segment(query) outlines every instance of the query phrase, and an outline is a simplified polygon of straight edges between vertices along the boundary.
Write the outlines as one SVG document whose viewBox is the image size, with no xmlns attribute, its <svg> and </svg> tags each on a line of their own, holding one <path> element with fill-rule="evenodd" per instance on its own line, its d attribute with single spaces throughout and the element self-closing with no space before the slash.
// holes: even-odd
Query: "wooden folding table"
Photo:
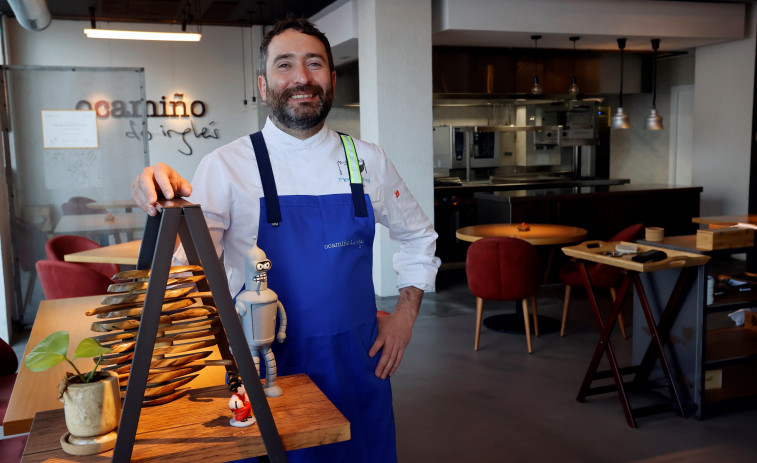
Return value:
<svg viewBox="0 0 757 463">
<path fill-rule="evenodd" d="M 631 260 L 633 255 L 612 256 L 607 254 L 615 250 L 618 243 L 612 242 L 591 241 L 562 249 L 565 254 L 578 259 L 592 311 L 601 334 L 577 397 L 578 402 L 583 402 L 588 395 L 617 391 L 629 426 L 637 428 L 635 418 L 673 409 L 682 416 L 686 416 L 680 392 L 663 347 L 667 340 L 669 330 L 680 310 L 685 293 L 695 279 L 697 267 L 709 261 L 709 256 L 641 245 L 636 245 L 639 252 L 656 249 L 666 253 L 667 257 L 661 261 L 642 263 Z M 630 285 L 633 284 L 642 309 L 651 340 L 639 365 L 623 368 L 619 366 L 610 338 Z M 599 310 L 585 262 L 594 262 L 621 268 L 624 276 L 610 314 L 604 320 Z M 639 275 L 642 273 L 679 268 L 681 270 L 663 313 L 656 322 L 643 285 Z M 627 390 L 640 390 L 667 387 L 671 395 L 669 403 L 646 406 L 632 409 L 628 397 Z M 650 381 L 649 376 L 657 359 L 665 376 L 664 380 Z M 597 371 L 601 357 L 606 353 L 610 367 L 610 371 Z M 592 386 L 593 380 L 614 378 L 614 385 Z M 622 376 L 634 374 L 632 381 L 624 382 Z"/>
</svg>

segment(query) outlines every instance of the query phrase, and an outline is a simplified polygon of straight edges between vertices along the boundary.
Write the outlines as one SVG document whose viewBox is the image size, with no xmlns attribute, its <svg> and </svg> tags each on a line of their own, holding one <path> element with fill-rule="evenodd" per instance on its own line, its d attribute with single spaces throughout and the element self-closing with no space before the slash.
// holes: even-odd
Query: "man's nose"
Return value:
<svg viewBox="0 0 757 463">
<path fill-rule="evenodd" d="M 296 67 L 296 71 L 294 77 L 295 83 L 301 84 L 305 84 L 311 82 L 311 73 L 309 69 L 308 69 L 306 65 L 301 65 Z"/>
</svg>

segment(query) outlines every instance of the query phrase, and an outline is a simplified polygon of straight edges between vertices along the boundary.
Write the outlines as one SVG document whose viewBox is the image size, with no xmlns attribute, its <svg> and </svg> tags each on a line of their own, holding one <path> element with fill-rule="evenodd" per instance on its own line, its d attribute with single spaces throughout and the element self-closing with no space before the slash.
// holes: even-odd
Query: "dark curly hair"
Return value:
<svg viewBox="0 0 757 463">
<path fill-rule="evenodd" d="M 333 57 L 329 41 L 324 34 L 305 18 L 298 18 L 290 14 L 285 18 L 276 22 L 273 27 L 264 37 L 261 44 L 259 56 L 259 74 L 266 77 L 266 64 L 268 53 L 268 47 L 273 38 L 289 29 L 293 29 L 307 35 L 313 36 L 319 39 L 325 48 L 327 56 L 330 71 L 334 71 L 334 66 Z"/>
<path fill-rule="evenodd" d="M 228 374 L 226 381 L 228 388 L 231 392 L 237 392 L 238 388 L 242 386 L 242 380 L 240 376 L 236 374 Z"/>
</svg>

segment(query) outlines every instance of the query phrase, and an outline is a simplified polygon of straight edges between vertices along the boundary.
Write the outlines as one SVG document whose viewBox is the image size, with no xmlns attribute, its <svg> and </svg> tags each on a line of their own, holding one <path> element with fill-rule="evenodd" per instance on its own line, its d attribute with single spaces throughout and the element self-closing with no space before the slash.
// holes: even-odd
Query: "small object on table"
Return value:
<svg viewBox="0 0 757 463">
<path fill-rule="evenodd" d="M 524 222 L 517 227 L 518 232 L 519 231 L 523 231 L 521 232 L 530 231 L 530 227 Z"/>
<path fill-rule="evenodd" d="M 115 216 L 111 213 L 110 213 L 105 216 L 105 221 L 108 222 L 115 222 Z"/>
<path fill-rule="evenodd" d="M 640 254 L 636 255 L 631 258 L 633 261 L 642 263 L 651 262 L 658 262 L 667 259 L 667 255 L 664 251 L 651 249 Z"/>
<path fill-rule="evenodd" d="M 656 227 L 647 227 L 645 230 L 645 240 L 653 242 L 659 242 L 663 240 L 664 236 L 664 228 Z"/>
<path fill-rule="evenodd" d="M 635 244 L 623 243 L 618 243 L 615 248 L 616 252 L 620 255 L 629 254 L 633 254 L 638 252 L 638 248 Z"/>
<path fill-rule="evenodd" d="M 233 393 L 229 401 L 229 407 L 233 414 L 229 422 L 231 426 L 238 427 L 247 427 L 255 423 L 256 419 L 252 414 L 251 404 L 241 379 L 238 375 L 228 373 L 226 381 L 230 391 Z"/>
</svg>

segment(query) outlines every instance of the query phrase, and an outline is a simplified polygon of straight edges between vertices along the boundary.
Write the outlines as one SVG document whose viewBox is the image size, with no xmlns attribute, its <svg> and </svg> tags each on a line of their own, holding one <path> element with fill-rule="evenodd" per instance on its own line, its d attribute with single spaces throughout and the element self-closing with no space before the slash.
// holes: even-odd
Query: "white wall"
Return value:
<svg viewBox="0 0 757 463">
<path fill-rule="evenodd" d="M 719 45 L 697 48 L 694 99 L 694 130 L 693 183 L 704 186 L 700 213 L 704 215 L 744 214 L 748 212 L 751 146 L 752 134 L 752 115 L 754 100 L 756 8 L 752 8 L 748 25 L 748 38 L 742 40 Z"/>
<path fill-rule="evenodd" d="M 189 118 L 148 118 L 148 127 L 153 137 L 150 143 L 150 163 L 164 162 L 176 168 L 181 175 L 191 179 L 201 157 L 219 146 L 258 129 L 255 110 L 243 111 L 242 28 L 203 26 L 202 31 L 203 37 L 199 43 L 157 42 L 91 39 L 86 38 L 82 31 L 90 22 L 55 20 L 45 31 L 31 32 L 21 28 L 15 20 L 9 19 L 7 41 L 9 64 L 20 65 L 124 67 L 141 67 L 145 68 L 146 98 L 159 103 L 164 95 L 167 101 L 176 100 L 175 94 L 182 94 L 185 102 L 200 100 L 207 104 L 205 117 Z M 244 29 L 244 41 L 248 100 L 256 81 L 255 65 L 251 61 L 250 27 Z M 98 23 L 98 28 L 179 31 L 179 26 L 135 24 Z M 191 128 L 192 121 L 196 130 L 184 136 L 189 146 L 182 141 L 183 136 L 167 130 L 182 132 Z M 206 135 L 218 135 L 218 139 L 199 135 L 203 128 L 207 128 Z M 128 121 L 122 120 L 125 132 L 129 130 Z M 254 48 L 260 47 L 256 31 Z"/>
</svg>

